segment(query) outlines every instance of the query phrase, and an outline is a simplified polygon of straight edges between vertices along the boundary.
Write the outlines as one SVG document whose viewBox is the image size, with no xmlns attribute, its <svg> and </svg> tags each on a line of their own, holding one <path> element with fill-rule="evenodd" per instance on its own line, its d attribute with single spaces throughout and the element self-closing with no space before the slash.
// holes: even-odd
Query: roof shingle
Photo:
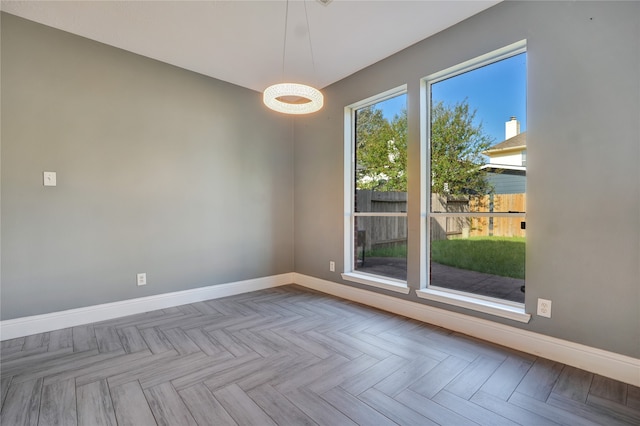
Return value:
<svg viewBox="0 0 640 426">
<path fill-rule="evenodd" d="M 522 132 L 522 133 L 510 138 L 491 147 L 484 152 L 487 153 L 520 147 L 526 147 L 526 132 Z"/>
</svg>

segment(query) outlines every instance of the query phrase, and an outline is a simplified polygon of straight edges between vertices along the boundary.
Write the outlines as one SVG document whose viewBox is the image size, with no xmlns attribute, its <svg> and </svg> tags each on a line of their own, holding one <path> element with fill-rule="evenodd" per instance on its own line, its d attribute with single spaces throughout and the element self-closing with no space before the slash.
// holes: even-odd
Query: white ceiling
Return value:
<svg viewBox="0 0 640 426">
<path fill-rule="evenodd" d="M 239 0 L 213 1 L 8 1 L 2 0 L 1 7 L 3 11 L 180 67 L 258 91 L 286 79 L 322 88 L 471 16 L 495 4 L 501 0 L 443 1 L 392 1 L 334 0 L 325 5 L 315 0 L 290 0 L 284 73 L 283 56 L 286 0 L 243 1 Z M 305 15 L 306 4 L 311 42 L 310 48 Z"/>
</svg>

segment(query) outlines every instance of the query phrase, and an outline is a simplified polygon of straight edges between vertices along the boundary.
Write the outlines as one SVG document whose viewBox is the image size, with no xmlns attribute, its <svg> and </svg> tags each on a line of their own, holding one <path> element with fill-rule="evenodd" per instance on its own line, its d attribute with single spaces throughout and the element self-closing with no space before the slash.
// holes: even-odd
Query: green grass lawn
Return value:
<svg viewBox="0 0 640 426">
<path fill-rule="evenodd" d="M 525 265 L 525 238 L 519 237 L 472 237 L 467 239 L 459 239 L 432 241 L 431 246 L 432 261 L 438 263 L 462 269 L 471 270 L 501 276 L 524 279 Z"/>
<path fill-rule="evenodd" d="M 431 241 L 431 254 L 433 262 L 462 269 L 471 270 L 501 276 L 524 279 L 525 265 L 525 238 L 519 237 L 473 237 L 465 239 L 458 239 Z M 407 258 L 407 245 L 398 246 L 372 249 L 366 253 L 366 257 L 386 257 Z"/>
</svg>

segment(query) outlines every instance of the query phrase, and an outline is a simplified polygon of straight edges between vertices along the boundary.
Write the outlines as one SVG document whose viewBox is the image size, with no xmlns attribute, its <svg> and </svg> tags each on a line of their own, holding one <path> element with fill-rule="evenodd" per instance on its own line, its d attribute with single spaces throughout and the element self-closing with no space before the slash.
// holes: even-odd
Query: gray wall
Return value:
<svg viewBox="0 0 640 426">
<path fill-rule="evenodd" d="M 497 320 L 514 326 L 630 356 L 640 358 L 640 150 L 640 2 L 505 2 L 384 60 L 325 89 L 326 107 L 316 115 L 295 121 L 295 269 L 299 273 L 352 285 L 339 279 L 343 260 L 343 107 L 402 84 L 408 83 L 409 149 L 409 263 L 408 280 L 411 287 L 418 288 L 420 206 L 419 201 L 419 78 L 523 39 L 528 39 L 528 152 L 527 281 L 526 310 L 534 313 L 537 297 L 553 300 L 553 319 L 533 317 L 529 325 Z M 450 309 L 489 319 L 496 318 L 446 306 Z M 328 272 L 328 260 L 335 260 L 337 273 Z M 427 304 L 412 293 L 406 297 Z"/>
<path fill-rule="evenodd" d="M 343 106 L 407 82 L 409 91 L 409 284 L 417 288 L 419 255 L 419 78 L 524 38 L 528 39 L 529 65 L 528 124 L 528 192 L 527 311 L 534 312 L 537 297 L 553 300 L 553 319 L 533 317 L 528 325 L 497 320 L 518 327 L 640 358 L 640 93 L 640 3 L 550 2 L 505 2 L 325 89 L 326 107 L 312 116 L 290 120 L 262 108 L 259 94 L 7 15 L 2 15 L 1 243 L 2 265 L 2 319 L 6 319 L 287 272 L 297 272 L 341 283 L 339 273 L 328 272 L 328 260 L 337 261 L 337 272 L 343 267 Z M 42 187 L 42 171 L 58 171 L 58 187 Z M 148 272 L 149 286 L 135 287 L 135 273 Z M 496 320 L 488 316 L 445 306 L 449 309 Z"/>
<path fill-rule="evenodd" d="M 1 46 L 2 120 L 1 230 L 2 260 L 2 320 L 288 272 L 293 271 L 293 120 L 264 109 L 258 93 L 180 69 L 3 13 Z M 58 187 L 43 187 L 42 171 L 57 171 Z M 138 288 L 134 282 L 138 272 L 147 272 L 148 286 Z"/>
</svg>

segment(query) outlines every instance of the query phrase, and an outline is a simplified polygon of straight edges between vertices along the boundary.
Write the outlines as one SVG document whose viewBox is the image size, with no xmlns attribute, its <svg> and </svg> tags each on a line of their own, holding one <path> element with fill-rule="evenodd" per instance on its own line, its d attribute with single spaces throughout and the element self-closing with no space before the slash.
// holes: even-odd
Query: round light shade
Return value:
<svg viewBox="0 0 640 426">
<path fill-rule="evenodd" d="M 271 109 L 280 112 L 290 114 L 306 114 L 318 111 L 323 107 L 323 96 L 320 91 L 312 87 L 306 85 L 294 83 L 282 83 L 270 86 L 263 92 L 263 100 L 265 105 Z"/>
</svg>

